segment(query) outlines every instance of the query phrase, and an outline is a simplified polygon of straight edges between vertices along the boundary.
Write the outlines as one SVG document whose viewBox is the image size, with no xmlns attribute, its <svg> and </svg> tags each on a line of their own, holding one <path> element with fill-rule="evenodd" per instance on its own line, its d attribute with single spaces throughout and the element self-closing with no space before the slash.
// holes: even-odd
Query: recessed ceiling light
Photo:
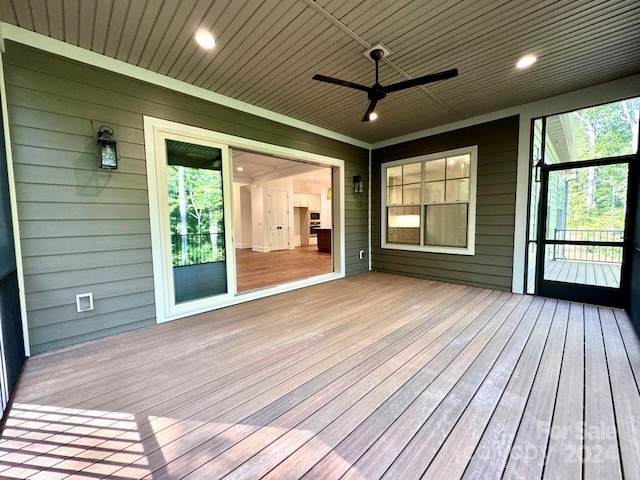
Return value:
<svg viewBox="0 0 640 480">
<path fill-rule="evenodd" d="M 522 69 L 526 68 L 532 65 L 536 62 L 537 58 L 535 55 L 529 55 L 522 56 L 516 64 L 516 68 Z"/>
<path fill-rule="evenodd" d="M 369 115 L 369 120 L 372 121 L 377 119 L 378 117 L 377 113 L 373 112 Z"/>
<path fill-rule="evenodd" d="M 313 176 L 309 176 L 308 178 L 309 180 L 313 180 L 315 178 Z"/>
<path fill-rule="evenodd" d="M 211 33 L 205 30 L 198 30 L 195 35 L 195 39 L 198 44 L 202 47 L 206 49 L 210 49 L 214 47 L 215 41 Z"/>
<path fill-rule="evenodd" d="M 238 167 L 235 169 L 239 172 L 243 172 L 243 167 Z"/>
</svg>

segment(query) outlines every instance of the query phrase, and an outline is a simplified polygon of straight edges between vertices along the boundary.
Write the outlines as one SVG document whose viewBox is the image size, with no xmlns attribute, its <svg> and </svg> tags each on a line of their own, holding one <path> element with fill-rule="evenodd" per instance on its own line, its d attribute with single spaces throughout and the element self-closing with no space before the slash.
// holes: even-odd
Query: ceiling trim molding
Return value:
<svg viewBox="0 0 640 480">
<path fill-rule="evenodd" d="M 371 149 L 370 144 L 354 138 L 256 106 L 187 83 L 92 51 L 0 21 L 0 45 L 9 40 L 70 59 L 175 91 L 194 97 L 280 123 L 352 145 L 366 149 Z"/>
</svg>

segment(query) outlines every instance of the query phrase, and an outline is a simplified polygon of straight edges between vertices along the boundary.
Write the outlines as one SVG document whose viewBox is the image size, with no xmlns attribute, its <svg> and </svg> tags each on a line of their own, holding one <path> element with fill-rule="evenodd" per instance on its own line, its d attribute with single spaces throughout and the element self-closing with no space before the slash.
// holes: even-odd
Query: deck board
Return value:
<svg viewBox="0 0 640 480">
<path fill-rule="evenodd" d="M 544 269 L 544 279 L 553 281 L 573 283 L 615 288 L 619 288 L 620 284 L 621 268 L 621 264 L 583 261 L 555 260 L 549 262 Z"/>
<path fill-rule="evenodd" d="M 504 472 L 505 478 L 541 478 L 543 471 L 552 418 L 556 397 L 560 368 L 564 345 L 569 311 L 569 304 L 565 302 L 558 302 L 553 318 L 551 328 L 529 397 Z"/>
<path fill-rule="evenodd" d="M 599 456 L 601 461 L 593 461 L 584 463 L 584 480 L 605 480 L 622 479 L 622 474 L 620 456 L 616 434 L 615 421 L 609 377 L 601 327 L 597 307 L 593 306 L 585 306 L 585 386 L 584 431 L 592 433 L 585 435 L 584 450 L 584 456 Z"/>
<path fill-rule="evenodd" d="M 640 371 L 640 343 L 624 311 L 378 273 L 367 273 L 97 341 L 29 359 L 0 442 L 0 477 L 5 478 L 197 478 L 502 478 L 583 478 L 615 478 L 639 476 L 640 396 L 636 379 Z M 573 435 L 584 419 L 585 435 Z"/>
<path fill-rule="evenodd" d="M 584 309 L 582 304 L 571 303 L 570 307 L 559 381 L 549 438 L 543 478 L 547 479 L 568 478 L 579 478 L 582 471 L 582 461 L 584 406 Z"/>
</svg>

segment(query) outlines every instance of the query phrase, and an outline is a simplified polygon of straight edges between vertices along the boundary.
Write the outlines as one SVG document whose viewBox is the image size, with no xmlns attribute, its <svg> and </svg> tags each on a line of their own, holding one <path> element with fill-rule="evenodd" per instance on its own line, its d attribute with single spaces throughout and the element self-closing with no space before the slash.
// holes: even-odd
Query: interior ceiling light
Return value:
<svg viewBox="0 0 640 480">
<path fill-rule="evenodd" d="M 516 68 L 523 69 L 527 68 L 535 63 L 537 59 L 538 58 L 534 55 L 529 54 L 524 56 L 520 58 L 516 64 Z"/>
<path fill-rule="evenodd" d="M 238 167 L 235 169 L 239 172 L 243 172 L 243 167 Z"/>
<path fill-rule="evenodd" d="M 372 121 L 376 120 L 378 117 L 377 113 L 373 112 L 371 112 L 369 116 L 369 120 Z"/>
<path fill-rule="evenodd" d="M 202 47 L 206 49 L 212 49 L 215 45 L 215 40 L 210 32 L 203 30 L 198 30 L 195 35 L 195 39 L 198 44 Z"/>
</svg>

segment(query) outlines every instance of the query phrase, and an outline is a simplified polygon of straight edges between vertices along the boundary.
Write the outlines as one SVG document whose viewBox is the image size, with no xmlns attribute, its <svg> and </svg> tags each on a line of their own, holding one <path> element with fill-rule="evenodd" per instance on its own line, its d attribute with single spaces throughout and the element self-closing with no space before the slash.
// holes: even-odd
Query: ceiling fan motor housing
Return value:
<svg viewBox="0 0 640 480">
<path fill-rule="evenodd" d="M 458 75 L 457 69 L 450 70 L 406 80 L 389 85 L 385 87 L 380 84 L 379 79 L 379 62 L 386 54 L 390 53 L 385 47 L 380 44 L 375 46 L 368 52 L 370 57 L 375 63 L 375 83 L 371 87 L 335 78 L 317 74 L 313 76 L 313 79 L 338 85 L 345 87 L 367 92 L 369 103 L 362 121 L 368 121 L 374 119 L 374 111 L 378 101 L 383 99 L 390 93 L 421 85 L 454 77 Z"/>
</svg>

